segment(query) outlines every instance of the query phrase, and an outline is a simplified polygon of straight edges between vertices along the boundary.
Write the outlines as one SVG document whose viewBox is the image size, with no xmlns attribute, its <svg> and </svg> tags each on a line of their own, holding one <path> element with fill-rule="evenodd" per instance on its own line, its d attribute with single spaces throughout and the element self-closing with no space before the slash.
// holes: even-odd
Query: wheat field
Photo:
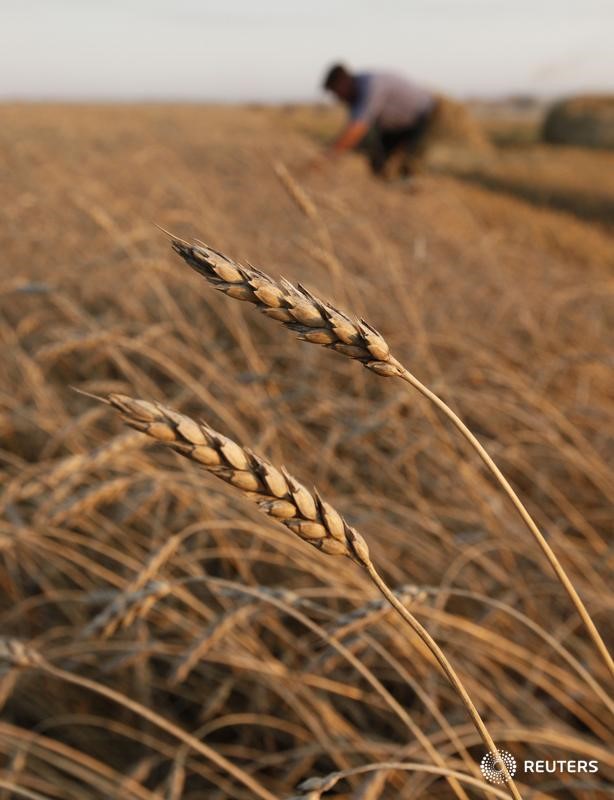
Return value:
<svg viewBox="0 0 614 800">
<path fill-rule="evenodd" d="M 509 786 L 486 785 L 478 767 L 486 748 L 466 709 L 418 634 L 404 625 L 355 558 L 336 558 L 311 546 L 323 531 L 304 527 L 273 491 L 266 512 L 289 522 L 286 529 L 235 490 L 260 491 L 252 478 L 225 473 L 226 483 L 124 424 L 113 409 L 86 396 L 137 397 L 179 412 L 220 432 L 219 449 L 230 439 L 319 492 L 331 506 L 318 506 L 330 549 L 343 548 L 330 507 L 363 536 L 371 558 L 397 600 L 445 651 L 497 745 L 524 760 L 596 760 L 598 773 L 516 773 L 516 791 L 526 798 L 607 798 L 614 778 L 612 680 L 607 668 L 541 549 L 479 457 L 427 397 L 327 347 L 313 347 L 250 306 L 216 291 L 174 251 L 164 229 L 292 282 L 375 326 L 399 361 L 458 414 L 498 464 L 553 549 L 607 644 L 612 645 L 613 412 L 611 331 L 614 253 L 607 174 L 612 154 L 531 145 L 473 162 L 441 162 L 412 185 L 375 182 L 357 157 L 320 174 L 302 176 L 300 167 L 331 120 L 321 111 L 229 107 L 0 105 L 0 799 L 175 800 L 338 797 L 364 799 L 509 797 Z M 248 463 L 228 448 L 226 467 Z"/>
</svg>

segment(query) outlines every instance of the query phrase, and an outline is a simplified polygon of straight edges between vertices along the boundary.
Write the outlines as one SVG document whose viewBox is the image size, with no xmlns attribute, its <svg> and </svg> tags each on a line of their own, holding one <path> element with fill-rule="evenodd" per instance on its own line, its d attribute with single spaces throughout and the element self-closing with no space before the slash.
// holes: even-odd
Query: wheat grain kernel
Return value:
<svg viewBox="0 0 614 800">
<path fill-rule="evenodd" d="M 279 308 L 283 306 L 285 302 L 285 294 L 280 289 L 268 285 L 264 285 L 254 291 L 255 296 L 270 308 Z"/>
<path fill-rule="evenodd" d="M 262 313 L 271 318 L 283 323 L 290 323 L 294 322 L 294 319 L 288 310 L 283 308 L 265 308 L 261 309 Z"/>
<path fill-rule="evenodd" d="M 146 430 L 152 437 L 161 441 L 170 442 L 174 442 L 176 438 L 174 430 L 164 423 L 160 422 L 152 422 L 147 424 Z"/>
<path fill-rule="evenodd" d="M 219 278 L 228 283 L 242 283 L 244 279 L 239 270 L 235 267 L 228 263 L 215 264 L 214 269 Z"/>
<path fill-rule="evenodd" d="M 211 447 L 198 445 L 198 446 L 193 447 L 191 455 L 195 460 L 207 466 L 218 466 L 221 462 L 221 458 L 217 451 Z"/>
<path fill-rule="evenodd" d="M 346 534 L 348 539 L 351 543 L 352 548 L 361 563 L 365 564 L 370 561 L 370 554 L 368 546 L 362 535 L 352 528 L 346 525 Z"/>
<path fill-rule="evenodd" d="M 228 287 L 218 287 L 227 295 L 235 299 L 248 302 L 253 302 L 254 298 L 252 291 L 247 286 L 241 285 L 232 285 Z"/>
<path fill-rule="evenodd" d="M 289 487 L 285 478 L 276 468 L 269 464 L 264 464 L 260 463 L 260 471 L 263 480 L 271 494 L 279 498 L 285 497 L 289 491 Z"/>
<path fill-rule="evenodd" d="M 345 525 L 339 513 L 330 505 L 324 501 L 320 499 L 320 506 L 324 522 L 331 536 L 338 541 L 345 541 Z"/>
<path fill-rule="evenodd" d="M 290 308 L 291 315 L 299 322 L 304 325 L 311 327 L 321 327 L 325 324 L 325 320 L 316 308 L 312 304 L 300 302 Z"/>
<path fill-rule="evenodd" d="M 217 440 L 219 445 L 219 449 L 223 456 L 231 466 L 239 470 L 245 470 L 249 468 L 249 460 L 243 449 L 237 444 L 231 440 L 225 438 L 218 435 Z"/>
<path fill-rule="evenodd" d="M 272 516 L 281 519 L 288 519 L 294 517 L 296 513 L 296 507 L 291 503 L 284 500 L 276 500 L 272 501 L 263 501 L 260 503 L 260 507 Z"/>
<path fill-rule="evenodd" d="M 189 418 L 179 414 L 180 418 L 177 424 L 177 431 L 181 436 L 194 445 L 205 445 L 207 441 L 200 426 L 196 422 Z"/>
<path fill-rule="evenodd" d="M 318 544 L 319 549 L 323 552 L 330 555 L 347 555 L 348 551 L 347 543 L 339 541 L 335 539 L 325 538 Z"/>
<path fill-rule="evenodd" d="M 399 375 L 399 370 L 397 366 L 388 362 L 375 361 L 367 362 L 366 366 L 377 374 L 384 377 L 395 377 Z"/>
<path fill-rule="evenodd" d="M 317 517 L 317 511 L 315 502 L 311 494 L 301 484 L 295 483 L 291 487 L 292 496 L 301 515 L 309 520 L 315 520 Z"/>
<path fill-rule="evenodd" d="M 351 358 L 364 359 L 366 350 L 360 346 L 343 344 L 335 344 L 333 347 L 334 350 L 343 354 Z"/>
<path fill-rule="evenodd" d="M 285 523 L 289 527 L 302 538 L 310 540 L 315 540 L 324 539 L 327 534 L 326 528 L 319 523 L 299 520 L 289 520 Z"/>
<path fill-rule="evenodd" d="M 262 489 L 260 482 L 256 476 L 249 472 L 237 470 L 228 470 L 229 476 L 228 480 L 236 487 L 248 492 L 256 492 Z"/>
<path fill-rule="evenodd" d="M 330 331 L 323 329 L 316 331 L 303 333 L 299 334 L 299 338 L 312 343 L 323 345 L 328 345 L 333 344 L 337 341 L 337 337 Z"/>
</svg>

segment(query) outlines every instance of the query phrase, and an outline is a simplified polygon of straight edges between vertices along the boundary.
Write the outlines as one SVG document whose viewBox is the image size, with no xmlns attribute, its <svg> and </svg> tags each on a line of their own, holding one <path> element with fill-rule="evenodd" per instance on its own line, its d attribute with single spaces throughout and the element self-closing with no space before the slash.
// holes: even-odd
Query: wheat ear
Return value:
<svg viewBox="0 0 614 800">
<path fill-rule="evenodd" d="M 278 469 L 265 459 L 231 440 L 204 423 L 199 423 L 160 404 L 113 393 L 107 396 L 106 401 L 120 412 L 126 423 L 202 466 L 217 477 L 239 489 L 256 502 L 261 510 L 283 524 L 307 543 L 330 555 L 347 556 L 364 568 L 374 584 L 405 622 L 421 639 L 433 655 L 466 708 L 486 748 L 494 753 L 497 748 L 477 710 L 456 672 L 439 646 L 422 625 L 404 606 L 389 588 L 374 567 L 364 538 L 331 506 L 322 499 L 316 489 L 312 494 L 283 468 Z M 520 800 L 520 795 L 510 778 L 508 786 L 515 800 Z"/>
<path fill-rule="evenodd" d="M 369 552 L 365 541 L 316 491 L 310 492 L 283 468 L 279 470 L 266 460 L 209 427 L 156 403 L 135 399 L 119 394 L 110 394 L 107 401 L 122 413 L 125 422 L 194 461 L 224 481 L 241 490 L 257 502 L 260 509 L 283 524 L 305 541 L 327 554 L 348 556 L 363 566 L 369 562 Z"/>
<path fill-rule="evenodd" d="M 277 281 L 253 266 L 237 264 L 219 252 L 204 245 L 191 245 L 173 238 L 172 246 L 193 269 L 203 276 L 216 288 L 232 298 L 253 303 L 267 316 L 278 321 L 297 334 L 299 339 L 324 346 L 360 362 L 367 368 L 384 376 L 401 376 L 400 364 L 390 355 L 389 347 L 379 332 L 363 320 L 355 321 L 342 312 L 314 296 L 300 284 L 295 286 L 284 279 Z"/>
<path fill-rule="evenodd" d="M 440 398 L 423 384 L 391 354 L 389 346 L 379 332 L 363 320 L 355 321 L 329 303 L 320 300 L 299 284 L 295 286 L 285 280 L 276 281 L 265 273 L 249 265 L 240 265 L 217 251 L 203 244 L 191 244 L 172 237 L 172 246 L 188 265 L 208 280 L 214 287 L 233 298 L 253 303 L 266 315 L 281 322 L 284 326 L 297 333 L 300 339 L 327 347 L 360 362 L 367 368 L 381 376 L 400 378 L 416 389 L 440 410 L 451 422 L 476 452 L 511 501 L 526 526 L 538 544 L 568 595 L 606 666 L 614 678 L 614 662 L 598 630 L 579 595 L 554 552 L 514 490 L 480 442 L 455 412 Z"/>
</svg>

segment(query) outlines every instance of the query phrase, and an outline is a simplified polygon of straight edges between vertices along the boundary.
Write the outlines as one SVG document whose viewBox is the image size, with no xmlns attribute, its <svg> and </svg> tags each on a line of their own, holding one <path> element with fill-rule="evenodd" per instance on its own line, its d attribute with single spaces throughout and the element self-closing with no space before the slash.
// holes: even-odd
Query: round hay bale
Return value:
<svg viewBox="0 0 614 800">
<path fill-rule="evenodd" d="M 394 178 L 404 173 L 407 168 L 412 172 L 432 169 L 436 170 L 445 169 L 448 165 L 475 161 L 494 151 L 494 147 L 479 122 L 475 119 L 464 105 L 443 96 L 438 96 L 438 104 L 423 137 L 406 152 L 402 150 L 388 160 L 385 171 L 388 178 Z"/>
<path fill-rule="evenodd" d="M 556 102 L 551 108 L 546 116 L 543 127 L 542 138 L 549 143 L 598 148 L 614 148 L 614 96 L 580 96 Z"/>
<path fill-rule="evenodd" d="M 470 150 L 487 151 L 492 150 L 492 145 L 486 133 L 480 124 L 462 103 L 457 102 L 441 95 L 438 99 L 438 106 L 429 129 L 428 139 L 430 144 L 441 145 L 448 145 L 458 148 Z"/>
</svg>

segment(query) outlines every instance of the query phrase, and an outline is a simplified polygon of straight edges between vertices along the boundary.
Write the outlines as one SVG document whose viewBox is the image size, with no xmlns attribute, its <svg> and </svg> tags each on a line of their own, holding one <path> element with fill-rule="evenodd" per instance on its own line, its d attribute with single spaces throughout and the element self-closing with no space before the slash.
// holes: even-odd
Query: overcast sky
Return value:
<svg viewBox="0 0 614 800">
<path fill-rule="evenodd" d="M 316 97 L 322 73 L 329 61 L 343 60 L 356 67 L 385 67 L 399 69 L 440 89 L 460 96 L 528 92 L 547 96 L 582 90 L 614 90 L 614 0 L 304 0 L 113 0 L 0 0 L 0 98 L 259 100 L 307 99 Z"/>
</svg>

